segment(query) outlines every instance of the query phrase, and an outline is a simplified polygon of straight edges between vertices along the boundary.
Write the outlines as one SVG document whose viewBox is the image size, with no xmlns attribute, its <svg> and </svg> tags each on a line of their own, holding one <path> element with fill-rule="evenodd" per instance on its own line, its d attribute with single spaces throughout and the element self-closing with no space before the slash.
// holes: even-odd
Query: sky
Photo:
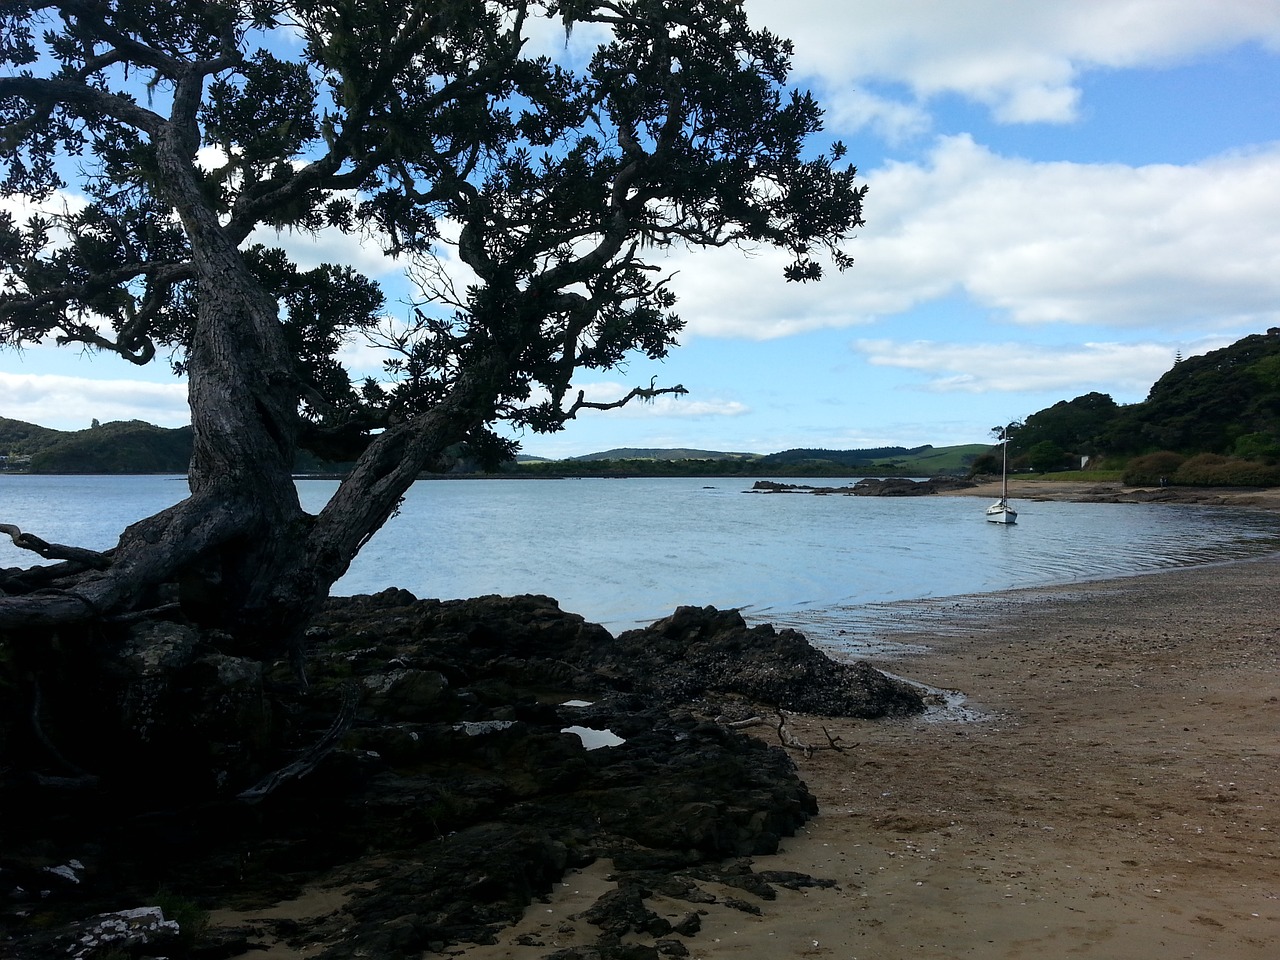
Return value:
<svg viewBox="0 0 1280 960">
<path fill-rule="evenodd" d="M 679 346 L 661 363 L 634 359 L 619 370 L 583 376 L 578 384 L 594 399 L 616 399 L 638 384 L 683 384 L 689 394 L 604 413 L 584 412 L 560 434 L 521 436 L 524 453 L 560 458 L 620 447 L 675 447 L 762 453 L 807 446 L 833 449 L 991 442 L 990 428 L 1095 390 L 1124 403 L 1140 402 L 1177 357 L 1201 354 L 1280 324 L 1280 0 L 744 0 L 751 22 L 795 41 L 793 85 L 811 89 L 827 112 L 819 146 L 841 139 L 868 187 L 862 227 L 847 248 L 856 263 L 816 284 L 786 284 L 782 255 L 767 250 L 682 252 L 668 261 L 686 328 Z M 86 428 L 91 420 L 141 419 L 171 427 L 188 422 L 184 387 L 160 364 L 140 369 L 111 356 L 43 346 L 0 354 L 0 415 L 64 429 Z M 342 256 L 393 286 L 393 266 L 374 252 L 321 236 L 310 251 L 290 247 L 304 263 Z M 346 354 L 358 373 L 374 371 L 371 354 L 354 344 Z"/>
</svg>

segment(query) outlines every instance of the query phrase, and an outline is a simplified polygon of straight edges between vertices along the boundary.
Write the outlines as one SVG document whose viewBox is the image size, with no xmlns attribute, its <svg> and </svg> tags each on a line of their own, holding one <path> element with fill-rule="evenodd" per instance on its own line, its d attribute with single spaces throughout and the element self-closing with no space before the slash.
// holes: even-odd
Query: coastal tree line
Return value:
<svg viewBox="0 0 1280 960">
<path fill-rule="evenodd" d="M 1137 484 L 1170 483 L 1201 486 L 1230 485 L 1266 486 L 1280 484 L 1280 329 L 1249 336 L 1226 347 L 1199 356 L 1180 358 L 1154 383 L 1143 402 L 1118 405 L 1110 395 L 1094 392 L 1058 403 L 1028 416 L 1011 431 L 1010 454 L 1013 469 L 1043 472 L 1077 468 L 1087 459 L 1091 469 L 1122 470 L 1126 482 Z M 989 455 L 975 463 L 976 471 L 999 472 L 998 456 Z"/>
</svg>

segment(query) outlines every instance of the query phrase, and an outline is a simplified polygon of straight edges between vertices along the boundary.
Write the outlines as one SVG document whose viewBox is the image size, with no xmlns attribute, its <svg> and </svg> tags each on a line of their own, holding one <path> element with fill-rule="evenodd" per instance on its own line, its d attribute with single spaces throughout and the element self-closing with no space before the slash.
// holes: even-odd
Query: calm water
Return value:
<svg viewBox="0 0 1280 960">
<path fill-rule="evenodd" d="M 984 521 L 985 501 L 968 497 L 879 498 L 746 494 L 750 480 L 662 479 L 425 481 L 412 487 L 397 517 L 375 536 L 334 592 L 349 595 L 399 585 L 422 597 L 458 598 L 487 594 L 543 593 L 557 598 L 563 607 L 617 630 L 661 617 L 682 603 L 742 608 L 752 618 L 792 621 L 832 608 L 989 592 L 1015 587 L 1068 583 L 1247 556 L 1280 549 L 1280 519 L 1267 513 L 1181 506 L 1017 502 L 1020 523 L 1008 528 Z M 111 547 L 122 527 L 186 496 L 182 478 L 0 476 L 0 522 L 11 522 L 48 540 L 97 548 Z M 317 510 L 337 485 L 334 481 L 301 481 L 303 505 Z M 2 539 L 0 566 L 28 565 L 34 557 Z"/>
</svg>

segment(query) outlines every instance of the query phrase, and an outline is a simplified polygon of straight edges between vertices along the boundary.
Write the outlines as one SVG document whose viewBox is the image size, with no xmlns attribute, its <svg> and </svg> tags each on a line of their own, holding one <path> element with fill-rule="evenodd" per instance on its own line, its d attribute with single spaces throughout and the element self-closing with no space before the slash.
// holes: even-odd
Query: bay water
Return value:
<svg viewBox="0 0 1280 960">
<path fill-rule="evenodd" d="M 420 597 L 457 598 L 493 594 L 543 593 L 614 632 L 657 619 L 685 604 L 740 608 L 749 620 L 801 625 L 822 621 L 825 611 L 880 610 L 887 604 L 1109 578 L 1179 566 L 1248 557 L 1280 549 L 1280 518 L 1266 512 L 1168 504 L 1088 504 L 1018 501 L 1019 523 L 1008 527 L 984 521 L 985 500 L 963 496 L 893 498 L 750 493 L 751 479 L 589 479 L 550 480 L 463 479 L 419 481 L 410 489 L 397 515 L 375 535 L 333 591 L 342 596 L 400 586 Z M 53 542 L 103 549 L 113 545 L 123 527 L 187 496 L 184 477 L 29 476 L 0 474 L 0 519 Z M 307 510 L 318 510 L 336 487 L 336 480 L 299 480 L 300 497 Z M 25 566 L 37 558 L 1 540 L 0 567 Z M 788 483 L 843 487 L 855 481 L 786 479 Z"/>
</svg>

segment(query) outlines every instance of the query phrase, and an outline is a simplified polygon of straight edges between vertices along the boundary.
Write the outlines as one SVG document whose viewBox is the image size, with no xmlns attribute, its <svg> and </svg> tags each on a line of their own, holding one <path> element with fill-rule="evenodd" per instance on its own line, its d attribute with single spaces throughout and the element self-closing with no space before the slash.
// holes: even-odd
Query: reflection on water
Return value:
<svg viewBox="0 0 1280 960">
<path fill-rule="evenodd" d="M 427 481 L 413 485 L 396 517 L 374 537 L 334 590 L 344 595 L 400 586 L 422 597 L 456 598 L 491 594 L 541 593 L 557 598 L 562 607 L 618 630 L 658 618 L 683 604 L 741 608 L 752 619 L 794 624 L 809 633 L 836 608 L 856 608 L 871 617 L 878 603 L 922 601 L 922 615 L 950 616 L 943 598 L 1125 575 L 1153 569 L 1249 556 L 1277 549 L 1277 516 L 1260 512 L 1162 504 L 1018 503 L 1019 525 L 1008 527 L 984 522 L 985 501 L 966 497 L 884 498 L 745 493 L 752 480 L 661 479 L 587 480 Z M 183 498 L 187 487 L 179 477 L 0 477 L 0 518 L 53 541 L 98 548 L 110 547 L 123 526 Z M 304 481 L 298 486 L 305 506 L 318 510 L 337 484 L 330 481 Z M 0 566 L 26 565 L 34 559 L 5 541 L 0 544 Z"/>
</svg>

